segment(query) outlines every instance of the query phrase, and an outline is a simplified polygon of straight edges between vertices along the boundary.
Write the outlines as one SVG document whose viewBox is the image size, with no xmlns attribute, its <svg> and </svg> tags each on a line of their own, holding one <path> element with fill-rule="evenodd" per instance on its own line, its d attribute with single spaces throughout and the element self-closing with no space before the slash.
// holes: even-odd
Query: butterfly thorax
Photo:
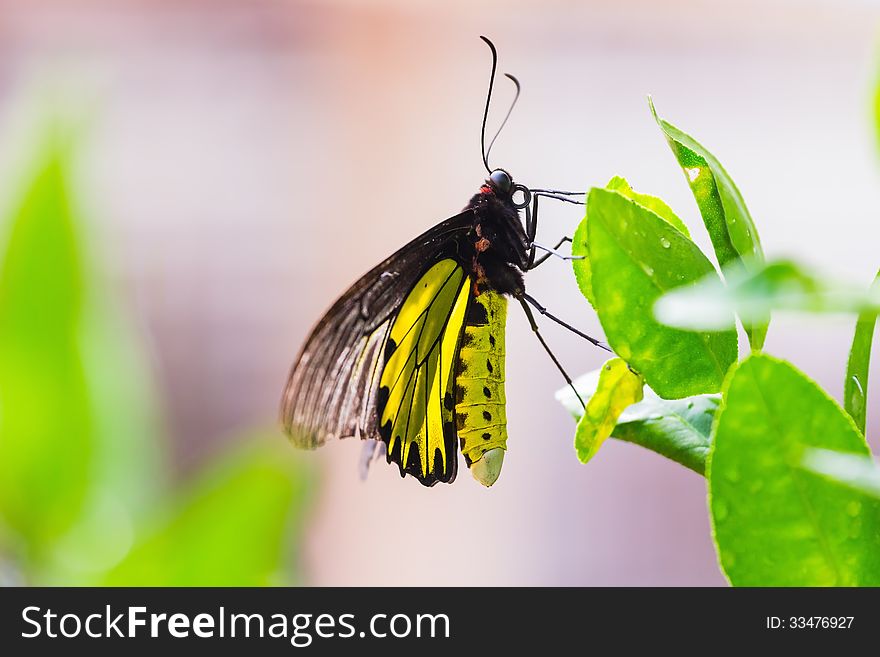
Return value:
<svg viewBox="0 0 880 657">
<path fill-rule="evenodd" d="M 511 198 L 500 193 L 487 182 L 471 199 L 466 208 L 474 211 L 474 225 L 469 234 L 470 242 L 462 254 L 463 265 L 471 276 L 477 293 L 485 288 L 516 296 L 524 291 L 522 271 L 526 269 L 528 260 L 528 241 L 518 211 Z"/>
</svg>

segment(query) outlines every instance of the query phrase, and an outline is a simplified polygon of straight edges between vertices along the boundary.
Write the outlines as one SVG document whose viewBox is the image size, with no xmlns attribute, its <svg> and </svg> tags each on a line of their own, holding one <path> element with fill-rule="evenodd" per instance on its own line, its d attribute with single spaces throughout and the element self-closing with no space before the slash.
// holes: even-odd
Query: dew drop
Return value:
<svg viewBox="0 0 880 657">
<path fill-rule="evenodd" d="M 644 272 L 650 277 L 654 276 L 654 271 L 652 267 L 646 264 L 642 264 L 641 266 Z"/>
<path fill-rule="evenodd" d="M 859 379 L 856 375 L 851 376 L 853 382 L 858 389 L 859 393 L 863 396 L 864 396 L 864 392 L 863 388 Z"/>
<path fill-rule="evenodd" d="M 661 246 L 666 249 L 670 248 L 671 244 L 668 239 L 664 237 L 660 239 Z"/>
</svg>

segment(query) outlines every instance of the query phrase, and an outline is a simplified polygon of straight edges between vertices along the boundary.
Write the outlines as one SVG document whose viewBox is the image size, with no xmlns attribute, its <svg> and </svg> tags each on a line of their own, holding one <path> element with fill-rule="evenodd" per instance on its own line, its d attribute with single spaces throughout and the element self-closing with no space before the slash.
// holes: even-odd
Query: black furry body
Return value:
<svg viewBox="0 0 880 657">
<path fill-rule="evenodd" d="M 517 210 L 509 196 L 501 196 L 487 183 L 471 198 L 464 210 L 473 212 L 473 229 L 468 235 L 470 242 L 460 246 L 459 261 L 475 282 L 478 287 L 491 289 L 503 294 L 519 296 L 524 292 L 523 272 L 528 268 L 529 241 L 525 232 Z"/>
</svg>

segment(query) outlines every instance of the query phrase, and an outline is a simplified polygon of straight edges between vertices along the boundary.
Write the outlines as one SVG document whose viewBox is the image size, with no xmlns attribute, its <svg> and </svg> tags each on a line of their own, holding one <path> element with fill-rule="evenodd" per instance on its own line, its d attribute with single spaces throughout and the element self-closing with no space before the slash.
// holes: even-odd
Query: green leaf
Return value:
<svg viewBox="0 0 880 657">
<path fill-rule="evenodd" d="M 720 402 L 720 395 L 700 395 L 678 400 L 662 400 L 649 388 L 645 388 L 643 400 L 628 407 L 623 411 L 611 433 L 612 438 L 632 443 L 653 451 L 702 475 L 709 450 L 711 428 L 715 414 Z M 583 408 L 569 386 L 556 391 L 556 399 L 578 420 L 583 416 Z M 588 404 L 597 387 L 600 369 L 578 378 L 574 384 L 580 395 Z"/>
<path fill-rule="evenodd" d="M 616 191 L 650 211 L 666 221 L 686 236 L 690 237 L 687 227 L 664 201 L 651 195 L 635 192 L 624 177 L 614 176 L 606 186 L 606 189 Z M 580 289 L 591 305 L 595 307 L 595 300 L 592 290 L 591 273 L 591 264 L 588 257 L 587 236 L 587 214 L 581 222 L 573 235 L 572 244 L 572 255 L 583 257 L 571 260 L 576 281 Z"/>
<path fill-rule="evenodd" d="M 134 335 L 93 272 L 89 221 L 76 211 L 75 166 L 79 136 L 68 116 L 46 118 L 39 101 L 28 107 L 6 141 L 20 140 L 27 151 L 15 160 L 21 176 L 14 186 L 7 177 L 1 195 L 14 199 L 11 216 L 3 218 L 0 255 L 0 417 L 0 547 L 13 556 L 24 582 L 39 585 L 92 584 L 97 573 L 117 563 L 131 547 L 138 518 L 150 508 L 163 482 L 159 467 L 162 440 L 158 440 L 150 381 Z"/>
<path fill-rule="evenodd" d="M 658 116 L 652 101 L 649 97 L 650 109 L 684 173 L 694 196 L 713 245 L 719 265 L 724 268 L 743 259 L 753 266 L 759 266 L 763 261 L 763 253 L 757 230 L 739 191 L 730 177 L 715 157 L 694 139 Z M 763 346 L 770 318 L 766 316 L 747 320 L 741 317 L 753 351 L 759 351 Z"/>
<path fill-rule="evenodd" d="M 95 421 L 80 348 L 84 299 L 84 276 L 75 218 L 68 199 L 67 160 L 56 133 L 42 147 L 28 185 L 11 217 L 2 223 L 12 227 L 0 267 L 0 463 L 0 518 L 25 544 L 28 559 L 38 560 L 44 557 L 53 541 L 70 529 L 80 516 L 87 494 L 94 457 Z"/>
<path fill-rule="evenodd" d="M 646 194 L 635 192 L 626 179 L 620 176 L 614 176 L 604 188 L 606 189 L 618 192 L 647 209 L 652 211 L 678 230 L 686 236 L 690 238 L 690 234 L 686 225 L 662 199 Z"/>
<path fill-rule="evenodd" d="M 873 120 L 875 135 L 878 147 L 880 147 L 880 71 L 878 73 L 874 87 L 873 96 Z"/>
<path fill-rule="evenodd" d="M 587 228 L 587 213 L 578 226 L 573 234 L 571 251 L 572 255 L 578 257 L 571 261 L 573 270 L 577 284 L 582 293 L 591 305 L 595 308 L 596 304 L 592 286 L 592 267 L 589 258 L 587 242 L 588 235 Z"/>
<path fill-rule="evenodd" d="M 642 377 L 632 372 L 624 360 L 615 358 L 606 362 L 601 369 L 596 390 L 586 403 L 585 411 L 578 423 L 575 438 L 575 447 L 579 460 L 586 464 L 595 454 L 614 429 L 620 415 L 626 408 L 642 399 L 644 382 Z"/>
<path fill-rule="evenodd" d="M 705 473 L 705 465 L 711 442 L 710 432 L 715 413 L 720 403 L 720 395 L 714 394 L 695 396 L 677 400 L 663 400 L 659 398 L 650 398 L 625 410 L 613 434 L 615 438 L 647 447 L 671 460 L 675 461 L 701 475 Z"/>
<path fill-rule="evenodd" d="M 830 450 L 816 449 L 809 449 L 804 453 L 803 464 L 804 469 L 846 487 L 874 498 L 880 499 L 880 464 L 869 456 L 846 454 Z"/>
<path fill-rule="evenodd" d="M 208 468 L 186 492 L 175 497 L 165 521 L 130 553 L 107 577 L 105 584 L 133 586 L 261 586 L 285 583 L 286 552 L 292 540 L 302 532 L 303 510 L 312 484 L 310 471 L 292 458 L 288 450 L 280 451 L 281 447 L 252 445 L 248 448 L 236 450 Z"/>
<path fill-rule="evenodd" d="M 744 586 L 843 586 L 880 584 L 880 503 L 855 501 L 851 492 L 806 473 L 800 465 L 806 448 L 830 449 L 858 455 L 868 455 L 868 446 L 848 415 L 815 383 L 788 363 L 763 355 L 752 355 L 733 370 L 725 385 L 722 408 L 718 412 L 707 472 L 712 522 L 721 564 L 732 584 Z"/>
<path fill-rule="evenodd" d="M 866 409 L 870 360 L 874 331 L 878 313 L 874 310 L 861 313 L 858 317 L 848 360 L 844 386 L 844 406 L 859 428 L 864 436 L 866 427 Z M 875 288 L 880 281 L 880 271 L 874 281 Z"/>
<path fill-rule="evenodd" d="M 726 372 L 737 356 L 737 340 L 733 315 L 729 314 L 727 326 L 714 333 L 691 333 L 663 326 L 654 319 L 652 309 L 656 300 L 670 289 L 695 282 L 706 276 L 717 276 L 710 262 L 689 239 L 655 214 L 617 192 L 595 188 L 589 194 L 587 210 L 588 254 L 592 266 L 591 283 L 595 299 L 595 307 L 609 343 L 617 354 L 643 375 L 649 386 L 663 398 L 676 398 L 719 391 Z"/>
<path fill-rule="evenodd" d="M 89 287 L 89 301 L 84 309 L 85 318 L 81 343 L 83 365 L 92 403 L 94 422 L 94 455 L 86 498 L 79 517 L 71 530 L 53 543 L 50 558 L 29 573 L 29 585 L 94 585 L 100 574 L 118 563 L 131 548 L 139 525 L 152 511 L 167 483 L 164 465 L 164 441 L 160 431 L 150 377 L 134 333 L 97 281 L 91 280 Z"/>
<path fill-rule="evenodd" d="M 726 286 L 712 273 L 695 285 L 671 291 L 660 299 L 654 308 L 657 319 L 668 326 L 696 331 L 721 329 L 726 326 L 731 313 L 735 312 L 745 321 L 779 310 L 821 314 L 838 313 L 874 313 L 880 310 L 880 285 L 870 290 L 861 287 L 828 282 L 826 278 L 816 275 L 794 262 L 783 260 L 764 264 L 756 269 L 733 268 L 725 272 Z"/>
</svg>

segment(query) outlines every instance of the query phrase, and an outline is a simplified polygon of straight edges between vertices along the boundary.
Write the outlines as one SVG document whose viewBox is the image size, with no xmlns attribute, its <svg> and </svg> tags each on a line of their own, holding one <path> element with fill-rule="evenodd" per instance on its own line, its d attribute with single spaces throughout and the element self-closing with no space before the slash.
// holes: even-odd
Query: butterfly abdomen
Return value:
<svg viewBox="0 0 880 657">
<path fill-rule="evenodd" d="M 492 290 L 485 290 L 472 299 L 469 306 L 456 367 L 455 390 L 456 427 L 462 453 L 475 478 L 486 486 L 492 485 L 498 476 L 507 442 L 505 380 L 505 338 L 507 298 Z"/>
</svg>

